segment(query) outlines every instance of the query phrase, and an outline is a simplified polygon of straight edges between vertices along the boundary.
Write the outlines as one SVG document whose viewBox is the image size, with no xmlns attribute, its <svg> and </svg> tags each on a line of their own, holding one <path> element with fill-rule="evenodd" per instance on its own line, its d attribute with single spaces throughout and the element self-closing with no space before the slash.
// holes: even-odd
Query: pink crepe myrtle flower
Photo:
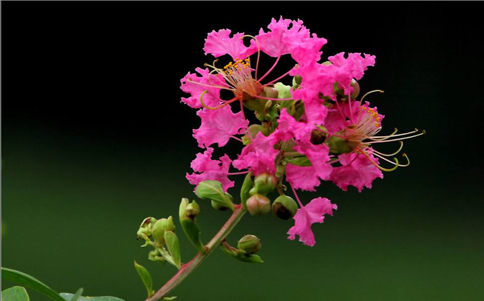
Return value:
<svg viewBox="0 0 484 301">
<path fill-rule="evenodd" d="M 333 112 L 327 115 L 331 120 L 331 127 L 333 132 L 328 131 L 327 134 L 338 139 L 335 145 L 344 149 L 343 154 L 339 155 L 338 159 L 346 168 L 342 170 L 350 170 L 350 165 L 345 153 L 352 152 L 350 153 L 362 154 L 357 158 L 365 159 L 375 167 L 382 171 L 392 171 L 399 167 L 405 167 L 410 164 L 408 156 L 404 153 L 403 156 L 408 162 L 404 164 L 399 163 L 397 157 L 392 161 L 386 158 L 392 157 L 399 153 L 403 147 L 403 140 L 409 139 L 423 135 L 427 132 L 423 131 L 421 133 L 416 129 L 410 132 L 398 134 L 396 129 L 391 135 L 376 136 L 382 128 L 383 115 L 379 114 L 376 107 L 370 107 L 368 102 L 362 103 L 366 95 L 375 92 L 384 92 L 379 90 L 369 92 L 361 98 L 360 102 L 340 106 Z M 368 172 L 368 176 L 357 175 L 366 179 L 363 184 L 351 185 L 356 186 L 360 192 L 363 186 L 371 187 L 371 182 L 367 180 L 382 176 L 373 169 L 360 164 L 361 173 Z M 399 142 L 400 146 L 398 150 L 390 154 L 379 152 L 373 147 L 381 143 L 390 143 L 392 142 Z M 393 165 L 393 168 L 383 168 L 375 157 Z M 346 189 L 347 185 L 341 184 L 340 187 Z M 358 157 L 352 156 L 353 160 Z M 340 176 L 339 172 L 335 173 Z M 339 180 L 340 183 L 345 181 Z"/>
<path fill-rule="evenodd" d="M 219 147 L 224 147 L 231 137 L 239 141 L 241 139 L 234 136 L 245 133 L 248 125 L 249 121 L 245 119 L 241 112 L 233 113 L 230 107 L 226 106 L 216 110 L 208 110 L 204 109 L 197 112 L 197 114 L 201 119 L 201 127 L 193 130 L 193 135 L 198 142 L 198 145 L 202 148 L 217 143 Z"/>
<path fill-rule="evenodd" d="M 264 93 L 265 88 L 273 87 L 274 83 L 287 76 L 292 69 L 273 80 L 265 83 L 262 82 L 271 72 L 278 63 L 282 55 L 291 55 L 297 63 L 307 63 L 319 60 L 321 55 L 320 49 L 327 41 L 323 38 L 318 38 L 315 34 L 311 35 L 309 31 L 300 20 L 296 21 L 281 18 L 279 21 L 272 20 L 268 27 L 270 31 L 265 33 L 262 28 L 257 36 L 252 36 L 241 33 L 232 34 L 231 30 L 225 29 L 209 33 L 204 46 L 205 54 L 211 54 L 217 58 L 228 54 L 234 60 L 221 69 L 215 65 L 217 60 L 212 64 L 204 64 L 212 70 L 206 77 L 199 78 L 191 76 L 184 77 L 182 89 L 188 93 L 191 93 L 191 97 L 182 99 L 182 101 L 195 108 L 203 107 L 214 110 L 238 101 L 243 109 L 243 103 L 252 99 L 261 99 L 277 101 L 286 100 L 275 97 L 267 97 Z M 261 52 L 276 58 L 273 66 L 266 71 L 264 75 L 259 76 L 258 69 Z M 219 99 L 220 90 L 229 90 L 234 94 L 233 98 L 228 100 Z M 257 53 L 257 58 L 255 66 L 252 65 L 250 56 Z M 245 37 L 252 39 L 251 43 L 248 47 L 242 42 Z M 200 86 L 197 88 L 188 88 L 187 85 Z M 199 100 L 200 106 L 195 103 L 195 99 Z"/>
<path fill-rule="evenodd" d="M 217 59 L 211 64 L 205 64 L 206 69 L 197 68 L 195 74 L 189 73 L 181 80 L 181 89 L 190 96 L 182 98 L 182 102 L 197 110 L 197 114 L 201 119 L 201 126 L 192 132 L 200 148 L 206 148 L 205 152 L 197 154 L 191 165 L 194 173 L 185 175 L 191 184 L 196 185 L 205 180 L 220 181 L 225 192 L 235 184 L 228 177 L 250 173 L 249 179 L 268 172 L 274 180 L 274 189 L 283 195 L 289 182 L 300 207 L 297 211 L 293 201 L 294 226 L 288 230 L 289 240 L 298 237 L 305 245 L 313 246 L 315 241 L 311 226 L 315 223 L 322 223 L 326 214 L 332 215 L 337 206 L 324 197 L 317 197 L 304 207 L 296 194 L 296 190 L 315 191 L 322 181 L 331 182 L 345 191 L 352 185 L 360 192 L 365 188 L 371 188 L 374 180 L 383 177 L 382 171 L 389 171 L 409 165 L 408 156 L 406 164 L 400 164 L 396 158 L 388 159 L 402 151 L 403 140 L 426 134 L 417 130 L 401 134 L 379 135 L 384 117 L 377 109 L 364 100 L 367 95 L 381 90 L 370 91 L 357 100 L 360 90 L 358 82 L 369 68 L 375 64 L 375 56 L 361 53 L 339 53 L 320 63 L 322 46 L 328 41 L 310 32 L 300 20 L 281 19 L 273 19 L 266 29 L 260 29 L 258 35 L 248 35 L 225 29 L 210 32 L 205 40 L 204 51 Z M 212 159 L 214 145 L 223 148 L 231 139 L 242 142 L 244 147 L 233 162 L 226 154 L 217 159 Z M 294 63 L 286 72 L 275 76 L 271 74 L 284 55 L 291 57 Z M 379 144 L 396 142 L 400 143 L 400 149 L 390 154 L 382 153 L 374 148 Z M 259 69 L 260 58 L 273 60 L 273 65 L 262 73 Z M 260 124 L 251 124 L 245 116 L 246 109 L 252 111 Z M 230 57 L 231 61 L 223 67 L 216 66 L 218 58 Z M 232 98 L 221 99 L 221 92 L 231 91 Z M 292 76 L 290 85 L 279 82 Z M 231 165 L 240 172 L 229 173 Z M 392 164 L 393 168 L 384 168 L 381 164 Z M 233 112 L 232 103 L 241 105 Z M 245 37 L 250 39 L 250 43 L 244 42 Z M 265 80 L 270 75 L 275 80 Z"/>
<path fill-rule="evenodd" d="M 319 197 L 314 199 L 308 204 L 306 206 L 302 206 L 297 212 L 293 218 L 295 221 L 295 225 L 288 230 L 287 234 L 289 234 L 288 239 L 293 240 L 295 239 L 297 234 L 299 237 L 299 241 L 303 242 L 306 246 L 315 246 L 315 240 L 314 235 L 311 229 L 313 223 L 324 223 L 324 215 L 328 214 L 332 216 L 333 214 L 333 210 L 337 210 L 337 205 L 331 204 L 330 200 L 326 198 Z"/>
<path fill-rule="evenodd" d="M 198 153 L 195 158 L 191 163 L 191 168 L 193 169 L 194 173 L 191 174 L 187 173 L 186 176 L 190 184 L 195 185 L 203 181 L 208 180 L 212 180 L 221 182 L 222 186 L 225 191 L 230 188 L 234 186 L 234 182 L 228 179 L 229 170 L 232 160 L 226 154 L 218 160 L 212 160 L 213 148 L 208 147 L 204 153 Z"/>
</svg>

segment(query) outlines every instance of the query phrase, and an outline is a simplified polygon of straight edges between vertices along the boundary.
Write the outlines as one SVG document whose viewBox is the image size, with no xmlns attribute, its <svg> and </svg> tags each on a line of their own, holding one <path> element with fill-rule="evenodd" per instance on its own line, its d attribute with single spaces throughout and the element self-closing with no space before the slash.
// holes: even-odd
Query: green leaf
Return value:
<svg viewBox="0 0 484 301">
<path fill-rule="evenodd" d="M 221 205 L 229 208 L 234 212 L 235 208 L 232 202 L 230 195 L 224 192 L 222 185 L 219 181 L 207 180 L 206 181 L 200 182 L 195 190 L 195 194 L 202 199 L 207 199 L 215 202 Z"/>
<path fill-rule="evenodd" d="M 180 269 L 181 267 L 181 259 L 179 241 L 176 234 L 174 232 L 170 231 L 166 231 L 165 234 L 165 241 L 169 252 L 177 268 Z"/>
<path fill-rule="evenodd" d="M 164 297 L 160 300 L 164 300 L 168 301 L 173 300 L 177 298 L 176 296 L 171 296 L 173 297 Z"/>
<path fill-rule="evenodd" d="M 83 288 L 79 288 L 75 294 L 71 299 L 70 301 L 78 301 L 80 297 L 81 297 L 83 292 Z"/>
<path fill-rule="evenodd" d="M 201 232 L 199 226 L 196 222 L 191 220 L 187 218 L 182 218 L 180 221 L 182 227 L 186 236 L 191 243 L 196 247 L 201 254 L 204 254 L 206 251 L 204 246 L 201 240 Z"/>
<path fill-rule="evenodd" d="M 16 286 L 6 289 L 1 292 L 1 297 L 0 299 L 4 301 L 30 301 L 29 295 L 24 287 Z"/>
<path fill-rule="evenodd" d="M 109 296 L 89 297 L 82 296 L 76 301 L 123 301 L 125 300 L 115 297 Z M 62 301 L 72 301 L 76 299 L 73 299 L 76 295 L 69 293 L 62 293 L 59 295 L 63 297 Z"/>
<path fill-rule="evenodd" d="M 249 193 L 252 188 L 254 187 L 254 183 L 252 179 L 252 173 L 248 173 L 246 176 L 242 185 L 240 193 L 241 201 L 242 204 L 244 209 L 248 209 L 246 207 L 246 203 L 247 199 L 251 197 L 250 193 Z"/>
<path fill-rule="evenodd" d="M 152 278 L 149 272 L 146 268 L 134 261 L 134 265 L 144 285 L 147 290 L 148 296 L 148 298 L 152 296 L 154 292 L 153 290 L 152 279 Z"/>
<path fill-rule="evenodd" d="M 55 291 L 40 281 L 33 277 L 29 275 L 19 271 L 2 267 L 1 269 L 2 279 L 6 279 L 37 291 L 56 301 L 64 301 L 64 299 Z"/>
</svg>

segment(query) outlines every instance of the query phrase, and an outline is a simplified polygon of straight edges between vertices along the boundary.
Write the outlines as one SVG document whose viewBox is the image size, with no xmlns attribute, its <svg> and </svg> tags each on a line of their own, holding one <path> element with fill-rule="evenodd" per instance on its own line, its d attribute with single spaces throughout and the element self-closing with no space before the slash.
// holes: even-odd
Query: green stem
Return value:
<svg viewBox="0 0 484 301">
<path fill-rule="evenodd" d="M 246 212 L 241 205 L 235 205 L 235 209 L 231 216 L 218 232 L 205 246 L 206 251 L 205 254 L 198 253 L 190 262 L 183 264 L 180 270 L 166 283 L 150 298 L 146 299 L 146 301 L 154 301 L 159 300 L 164 297 L 177 286 L 201 264 L 221 243 L 230 233 L 235 227 L 245 213 Z"/>
</svg>

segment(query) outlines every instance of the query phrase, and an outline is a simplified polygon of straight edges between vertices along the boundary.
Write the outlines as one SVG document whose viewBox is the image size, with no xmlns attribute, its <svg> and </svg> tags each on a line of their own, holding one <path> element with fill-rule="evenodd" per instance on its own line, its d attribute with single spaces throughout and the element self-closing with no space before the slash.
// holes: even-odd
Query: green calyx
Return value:
<svg viewBox="0 0 484 301">
<path fill-rule="evenodd" d="M 254 187 L 248 192 L 252 195 L 259 194 L 266 195 L 272 192 L 276 188 L 277 184 L 277 178 L 273 175 L 267 173 L 263 173 L 255 177 L 254 182 Z"/>
<path fill-rule="evenodd" d="M 290 197 L 285 195 L 281 195 L 273 202 L 272 207 L 273 214 L 277 217 L 284 220 L 287 220 L 293 217 L 296 213 L 298 209 L 297 203 Z"/>
<path fill-rule="evenodd" d="M 254 254 L 258 252 L 261 248 L 261 244 L 260 240 L 257 236 L 248 234 L 241 238 L 238 242 L 237 248 L 243 251 L 248 254 Z"/>
<path fill-rule="evenodd" d="M 172 216 L 169 217 L 160 219 L 153 224 L 152 236 L 154 240 L 155 247 L 162 247 L 165 243 L 165 232 L 168 231 L 174 231 L 175 229 L 175 225 L 173 224 L 173 220 Z"/>
<path fill-rule="evenodd" d="M 331 154 L 337 155 L 346 153 L 350 153 L 353 149 L 349 144 L 347 140 L 345 139 L 334 136 L 332 136 L 328 139 L 326 139 L 326 143 L 330 149 L 329 152 Z"/>
</svg>

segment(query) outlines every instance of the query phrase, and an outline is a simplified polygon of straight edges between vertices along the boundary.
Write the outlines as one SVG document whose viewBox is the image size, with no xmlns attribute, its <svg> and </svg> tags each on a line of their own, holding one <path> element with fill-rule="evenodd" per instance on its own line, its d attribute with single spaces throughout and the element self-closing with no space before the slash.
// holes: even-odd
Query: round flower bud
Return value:
<svg viewBox="0 0 484 301">
<path fill-rule="evenodd" d="M 266 195 L 270 193 L 276 188 L 277 184 L 277 180 L 275 176 L 267 173 L 263 173 L 255 177 L 254 181 L 254 185 L 253 194 L 257 194 L 255 193 Z"/>
<path fill-rule="evenodd" d="M 281 195 L 283 196 L 280 196 L 273 202 L 272 209 L 274 215 L 284 220 L 287 220 L 293 217 L 296 213 L 298 209 L 297 203 L 290 197 L 285 195 Z"/>
<path fill-rule="evenodd" d="M 169 217 L 160 219 L 153 225 L 152 234 L 153 239 L 156 246 L 162 246 L 166 243 L 164 237 L 165 231 L 174 231 L 175 229 L 175 225 L 173 224 L 173 220 L 171 216 Z"/>
<path fill-rule="evenodd" d="M 261 243 L 259 238 L 253 235 L 247 235 L 243 236 L 238 242 L 238 246 L 237 244 L 238 249 L 245 251 L 248 254 L 252 254 L 256 253 L 260 250 L 261 246 Z"/>
<path fill-rule="evenodd" d="M 200 208 L 198 204 L 194 201 L 193 202 L 188 204 L 185 209 L 185 216 L 190 219 L 193 220 L 198 216 L 200 212 Z"/>
<path fill-rule="evenodd" d="M 255 194 L 248 199 L 246 205 L 247 203 L 247 209 L 251 215 L 255 216 L 259 216 L 267 214 L 270 210 L 271 206 L 270 204 L 270 200 L 266 197 L 260 194 Z"/>
</svg>

